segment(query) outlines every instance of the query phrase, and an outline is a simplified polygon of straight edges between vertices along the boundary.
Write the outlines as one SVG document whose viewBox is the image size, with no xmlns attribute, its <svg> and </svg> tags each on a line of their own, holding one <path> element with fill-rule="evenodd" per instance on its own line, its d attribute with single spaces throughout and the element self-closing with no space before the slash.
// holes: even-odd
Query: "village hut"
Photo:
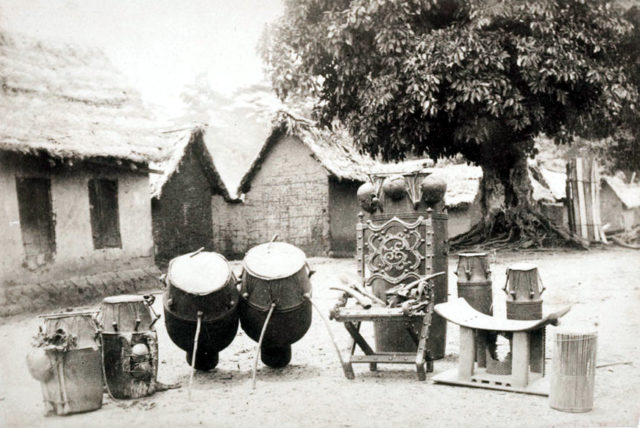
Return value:
<svg viewBox="0 0 640 428">
<path fill-rule="evenodd" d="M 296 118 L 286 113 L 280 113 L 275 121 L 275 125 L 250 167 L 241 180 L 238 191 L 243 204 L 229 204 L 220 199 L 213 199 L 214 225 L 213 232 L 215 247 L 230 256 L 241 256 L 252 246 L 270 240 L 277 234 L 279 239 L 298 246 L 310 256 L 330 255 L 335 256 L 345 256 L 355 254 L 355 232 L 359 208 L 356 196 L 357 188 L 368 179 L 368 174 L 376 164 L 374 160 L 358 152 L 346 131 L 320 130 L 307 120 Z"/>
<path fill-rule="evenodd" d="M 160 157 L 161 150 L 150 128 L 151 119 L 145 111 L 138 96 L 130 89 L 101 52 L 72 46 L 48 44 L 23 37 L 0 32 L 0 199 L 0 232 L 3 244 L 0 248 L 0 316 L 56 305 L 72 305 L 107 294 L 156 286 L 159 272 L 154 265 L 148 173 L 148 162 Z"/>
<path fill-rule="evenodd" d="M 232 197 L 216 168 L 212 157 L 205 143 L 206 128 L 202 126 L 164 132 L 165 136 L 174 141 L 167 158 L 163 161 L 153 165 L 155 169 L 162 170 L 162 174 L 151 176 L 153 232 L 156 254 L 156 262 L 162 266 L 176 256 L 202 248 L 206 250 L 222 252 L 223 248 L 219 248 L 218 241 L 214 240 L 214 217 L 219 213 L 213 212 L 212 207 L 241 202 L 236 198 Z"/>
<path fill-rule="evenodd" d="M 628 230 L 640 223 L 640 184 L 625 183 L 619 176 L 610 177 L 605 175 L 601 181 L 600 199 L 601 213 L 601 221 L 603 225 L 609 224 L 608 230 L 612 232 L 617 231 Z"/>
</svg>

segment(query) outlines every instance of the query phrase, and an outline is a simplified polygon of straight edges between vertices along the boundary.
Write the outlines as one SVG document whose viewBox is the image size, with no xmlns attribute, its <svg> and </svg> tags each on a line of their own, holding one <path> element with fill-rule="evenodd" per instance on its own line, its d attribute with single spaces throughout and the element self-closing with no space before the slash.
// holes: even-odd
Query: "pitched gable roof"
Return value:
<svg viewBox="0 0 640 428">
<path fill-rule="evenodd" d="M 375 160 L 368 156 L 360 153 L 356 148 L 346 130 L 331 131 L 317 128 L 314 123 L 305 119 L 298 118 L 288 113 L 279 112 L 274 122 L 275 124 L 270 135 L 264 143 L 258 154 L 241 180 L 238 190 L 238 194 L 249 192 L 251 182 L 273 146 L 285 136 L 294 136 L 312 152 L 313 158 L 317 160 L 329 174 L 339 179 L 362 181 L 368 180 L 368 175 L 378 164 Z"/>
<path fill-rule="evenodd" d="M 0 124 L 0 150 L 35 154 L 44 152 L 53 157 L 79 159 L 97 157 L 108 157 L 146 163 L 163 156 L 151 115 L 146 111 L 138 94 L 127 85 L 123 76 L 115 70 L 104 54 L 99 50 L 61 44 L 47 43 L 0 31 Z"/>
<path fill-rule="evenodd" d="M 189 149 L 195 150 L 199 162 L 213 192 L 222 195 L 224 199 L 230 202 L 234 202 L 238 200 L 230 194 L 223 180 L 216 167 L 212 157 L 204 141 L 204 135 L 207 129 L 203 126 L 196 126 L 192 128 L 165 131 L 163 138 L 168 138 L 173 140 L 173 144 L 166 157 L 162 162 L 152 164 L 153 167 L 162 171 L 162 174 L 152 174 L 150 181 L 152 198 L 160 199 L 162 195 L 162 191 L 164 186 L 174 174 L 179 172 L 184 158 Z"/>
<path fill-rule="evenodd" d="M 630 184 L 623 182 L 619 177 L 610 177 L 606 176 L 602 177 L 602 181 L 606 183 L 613 191 L 627 209 L 631 209 L 640 207 L 640 185 L 636 184 Z"/>
</svg>

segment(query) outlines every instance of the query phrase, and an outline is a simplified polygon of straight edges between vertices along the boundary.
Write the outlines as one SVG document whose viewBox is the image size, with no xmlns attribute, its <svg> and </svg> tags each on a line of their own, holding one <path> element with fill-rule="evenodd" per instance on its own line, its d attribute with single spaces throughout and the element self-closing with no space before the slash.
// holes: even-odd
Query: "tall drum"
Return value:
<svg viewBox="0 0 640 428">
<path fill-rule="evenodd" d="M 36 337 L 37 345 L 27 357 L 27 365 L 32 376 L 41 382 L 44 403 L 47 412 L 62 415 L 84 412 L 99 409 L 102 404 L 103 388 L 100 345 L 97 339 L 98 330 L 93 318 L 95 311 L 82 311 L 43 316 L 44 326 Z"/>
<path fill-rule="evenodd" d="M 238 312 L 239 295 L 236 286 L 237 280 L 225 258 L 216 252 L 196 252 L 177 257 L 170 262 L 166 278 L 166 286 L 164 294 L 164 307 L 166 328 L 171 339 L 179 347 L 187 352 L 187 362 L 191 364 L 199 316 L 201 325 L 199 333 L 195 362 L 195 368 L 199 370 L 211 370 L 217 365 L 219 352 L 225 348 L 233 341 L 239 325 Z"/>
<path fill-rule="evenodd" d="M 312 307 L 309 298 L 311 293 L 310 270 L 306 262 L 306 257 L 303 251 L 290 244 L 279 242 L 272 242 L 259 245 L 249 250 L 244 259 L 241 292 L 240 317 L 242 329 L 255 341 L 259 341 L 261 332 L 270 311 L 272 315 L 265 330 L 261 351 L 261 359 L 267 365 L 274 368 L 285 367 L 291 360 L 291 345 L 303 337 L 310 327 L 312 316 Z"/>
<path fill-rule="evenodd" d="M 157 387 L 158 353 L 158 341 L 154 325 L 159 318 L 153 310 L 152 305 L 155 299 L 153 296 L 131 295 L 110 296 L 103 300 L 98 318 L 101 329 L 103 369 L 108 392 L 112 397 L 120 399 L 143 397 L 154 393 Z"/>
</svg>

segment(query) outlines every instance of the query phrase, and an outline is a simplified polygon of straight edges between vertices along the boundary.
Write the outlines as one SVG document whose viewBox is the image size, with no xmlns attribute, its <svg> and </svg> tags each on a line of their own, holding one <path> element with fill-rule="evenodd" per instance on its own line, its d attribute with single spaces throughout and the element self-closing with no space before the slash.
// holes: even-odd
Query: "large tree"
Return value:
<svg viewBox="0 0 640 428">
<path fill-rule="evenodd" d="M 262 50 L 275 90 L 283 99 L 291 94 L 310 94 L 317 98 L 316 116 L 325 126 L 337 118 L 346 125 L 363 151 L 397 161 L 410 153 L 438 158 L 460 154 L 483 169 L 482 193 L 483 221 L 473 232 L 479 239 L 498 234 L 513 240 L 532 239 L 539 245 L 552 227 L 536 214 L 525 159 L 535 154 L 534 137 L 542 132 L 562 144 L 577 136 L 600 138 L 613 135 L 623 121 L 625 110 L 632 110 L 639 94 L 628 76 L 631 59 L 623 47 L 632 28 L 615 7 L 599 0 L 486 0 L 285 0 L 285 15 L 269 28 Z"/>
</svg>

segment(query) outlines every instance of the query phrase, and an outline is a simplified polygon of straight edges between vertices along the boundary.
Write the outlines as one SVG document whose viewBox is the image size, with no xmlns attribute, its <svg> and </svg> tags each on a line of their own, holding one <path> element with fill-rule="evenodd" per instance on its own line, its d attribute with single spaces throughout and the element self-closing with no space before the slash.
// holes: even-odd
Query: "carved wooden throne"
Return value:
<svg viewBox="0 0 640 428">
<path fill-rule="evenodd" d="M 415 221 L 405 221 L 395 216 L 377 224 L 370 220 L 364 221 L 361 213 L 357 229 L 357 256 L 358 272 L 361 282 L 356 288 L 368 293 L 372 292 L 381 302 L 368 308 L 358 305 L 349 293 L 345 293 L 330 314 L 332 319 L 343 323 L 351 337 L 350 356 L 343 366 L 345 376 L 350 379 L 354 378 L 352 363 L 368 363 L 372 371 L 377 370 L 377 363 L 406 364 L 415 364 L 419 380 L 426 380 L 425 367 L 427 372 L 433 371 L 433 364 L 427 345 L 434 304 L 434 292 L 431 271 L 433 252 L 433 230 L 430 218 L 419 215 Z M 377 323 L 376 334 L 408 334 L 415 345 L 416 350 L 375 350 L 360 333 L 360 324 L 366 321 Z M 386 293 L 403 289 L 404 295 Z M 365 355 L 355 355 L 358 346 Z"/>
</svg>

